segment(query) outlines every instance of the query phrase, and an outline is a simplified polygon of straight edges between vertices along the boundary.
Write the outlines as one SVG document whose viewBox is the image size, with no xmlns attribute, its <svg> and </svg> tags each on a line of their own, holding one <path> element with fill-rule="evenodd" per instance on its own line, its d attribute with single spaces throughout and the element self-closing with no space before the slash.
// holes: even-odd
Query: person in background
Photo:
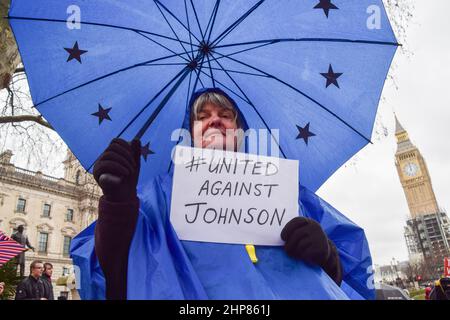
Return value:
<svg viewBox="0 0 450 320">
<path fill-rule="evenodd" d="M 431 285 L 428 285 L 425 289 L 425 300 L 430 300 L 430 294 L 432 290 Z"/>
<path fill-rule="evenodd" d="M 435 285 L 430 294 L 430 300 L 450 300 L 450 278 L 448 277 L 443 277 L 441 278 L 435 282 Z"/>
<path fill-rule="evenodd" d="M 53 288 L 52 283 L 52 279 L 51 279 L 53 271 L 53 266 L 51 263 L 47 262 L 45 263 L 44 264 L 44 273 L 43 271 L 42 279 L 44 283 L 47 287 L 47 291 L 48 290 L 50 294 L 49 296 L 50 296 L 49 300 L 54 300 Z"/>
<path fill-rule="evenodd" d="M 44 284 L 44 280 L 41 279 L 42 274 L 44 269 L 42 261 L 36 260 L 31 263 L 30 268 L 30 274 L 28 278 L 23 279 L 21 283 L 17 286 L 15 300 L 50 300 L 50 293 L 47 286 Z"/>
</svg>

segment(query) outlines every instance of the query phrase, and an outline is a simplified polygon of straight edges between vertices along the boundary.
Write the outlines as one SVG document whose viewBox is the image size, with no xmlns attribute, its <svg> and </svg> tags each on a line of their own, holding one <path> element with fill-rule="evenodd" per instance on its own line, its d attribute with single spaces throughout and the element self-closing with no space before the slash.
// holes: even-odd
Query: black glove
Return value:
<svg viewBox="0 0 450 320">
<path fill-rule="evenodd" d="M 116 138 L 111 143 L 98 159 L 94 166 L 93 173 L 95 179 L 100 186 L 107 201 L 114 202 L 128 202 L 132 201 L 136 198 L 137 194 L 136 190 L 139 176 L 140 168 L 141 144 L 139 140 L 133 140 L 130 145 L 125 140 Z M 121 178 L 121 183 L 117 184 L 112 181 L 100 179 L 103 174 L 109 174 Z"/>
<path fill-rule="evenodd" d="M 281 233 L 281 237 L 285 242 L 285 250 L 288 255 L 296 259 L 302 260 L 310 264 L 322 267 L 327 274 L 339 285 L 342 280 L 342 275 L 341 267 L 337 250 L 333 243 L 328 238 L 319 223 L 311 219 L 303 217 L 296 217 L 286 224 Z"/>
</svg>

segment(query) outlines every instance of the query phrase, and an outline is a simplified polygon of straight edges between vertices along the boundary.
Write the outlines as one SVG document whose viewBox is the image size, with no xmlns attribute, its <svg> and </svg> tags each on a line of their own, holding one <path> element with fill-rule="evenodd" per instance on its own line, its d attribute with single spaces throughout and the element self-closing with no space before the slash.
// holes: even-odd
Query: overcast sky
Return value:
<svg viewBox="0 0 450 320">
<path fill-rule="evenodd" d="M 319 191 L 319 195 L 355 222 L 365 229 L 375 264 L 388 264 L 393 257 L 399 260 L 407 260 L 407 251 L 403 235 L 403 228 L 409 213 L 406 201 L 395 166 L 394 155 L 397 147 L 394 132 L 395 124 L 393 114 L 394 110 L 405 129 L 409 132 L 411 140 L 421 151 L 427 163 L 432 179 L 434 189 L 441 208 L 450 209 L 450 197 L 448 193 L 450 189 L 450 145 L 448 141 L 450 130 L 448 123 L 450 119 L 450 36 L 446 33 L 450 32 L 450 20 L 447 15 L 450 10 L 450 0 L 433 0 L 431 6 L 429 1 L 417 1 L 414 20 L 408 31 L 408 47 L 414 53 L 410 58 L 397 53 L 396 60 L 397 67 L 395 74 L 398 91 L 391 83 L 386 85 L 384 93 L 385 100 L 380 105 L 378 119 L 388 130 L 388 135 L 374 134 L 374 144 L 363 149 L 350 164 L 340 169 Z M 16 150 L 15 164 L 20 166 L 24 165 L 25 160 L 20 158 L 20 150 Z M 6 145 L 1 148 L 13 148 L 13 145 Z"/>
<path fill-rule="evenodd" d="M 408 31 L 408 47 L 414 54 L 408 58 L 400 54 L 396 56 L 397 69 L 395 73 L 398 90 L 392 85 L 387 84 L 384 91 L 385 101 L 380 104 L 378 119 L 387 127 L 389 133 L 387 137 L 374 134 L 373 139 L 374 144 L 368 146 L 357 155 L 357 160 L 338 171 L 319 191 L 319 195 L 365 229 L 375 264 L 388 264 L 393 257 L 400 261 L 408 258 L 406 245 L 403 236 L 403 228 L 409 212 L 394 162 L 396 149 L 394 110 L 405 129 L 409 132 L 411 141 L 418 147 L 425 159 L 430 172 L 434 189 L 440 206 L 445 209 L 450 209 L 450 145 L 448 140 L 450 136 L 450 34 L 450 20 L 447 15 L 450 10 L 450 0 L 433 0 L 431 6 L 431 1 L 416 1 L 414 23 Z"/>
</svg>

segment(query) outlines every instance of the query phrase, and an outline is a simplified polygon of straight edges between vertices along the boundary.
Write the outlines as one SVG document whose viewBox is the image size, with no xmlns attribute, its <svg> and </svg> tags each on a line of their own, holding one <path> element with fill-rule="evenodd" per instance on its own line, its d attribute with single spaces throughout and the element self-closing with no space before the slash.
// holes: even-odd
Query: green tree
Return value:
<svg viewBox="0 0 450 320">
<path fill-rule="evenodd" d="M 17 274 L 16 266 L 14 262 L 15 261 L 10 261 L 1 267 L 0 268 L 0 282 L 4 282 L 5 284 L 5 291 L 4 289 L 3 295 L 0 299 L 13 299 L 15 295 L 15 291 L 18 284 L 21 280 L 20 278 Z"/>
</svg>

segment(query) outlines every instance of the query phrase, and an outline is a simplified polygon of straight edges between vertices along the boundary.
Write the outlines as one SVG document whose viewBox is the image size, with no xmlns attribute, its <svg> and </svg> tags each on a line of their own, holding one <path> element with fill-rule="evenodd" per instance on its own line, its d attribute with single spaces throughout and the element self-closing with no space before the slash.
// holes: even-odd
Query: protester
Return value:
<svg viewBox="0 0 450 320">
<path fill-rule="evenodd" d="M 425 300 L 430 300 L 430 294 L 432 290 L 430 283 L 425 289 Z"/>
<path fill-rule="evenodd" d="M 50 293 L 50 297 L 49 300 L 54 300 L 53 288 L 52 283 L 52 279 L 51 279 L 53 271 L 53 266 L 51 263 L 47 262 L 45 263 L 44 264 L 44 271 L 42 277 L 43 282 L 44 280 L 44 285 L 48 286 L 47 287 L 48 292 Z"/>
<path fill-rule="evenodd" d="M 23 279 L 21 283 L 17 286 L 15 300 L 47 300 L 51 299 L 50 292 L 41 277 L 44 269 L 42 261 L 36 260 L 31 263 L 30 268 L 30 274 L 28 278 Z"/>
<path fill-rule="evenodd" d="M 430 294 L 430 300 L 450 300 L 450 278 L 448 277 L 443 277 L 441 278 L 435 282 L 435 285 Z"/>
<path fill-rule="evenodd" d="M 74 262 L 80 268 L 81 286 L 80 295 L 85 299 L 100 299 L 105 291 L 105 283 L 99 269 L 100 265 L 106 280 L 106 298 L 111 299 L 346 299 L 374 299 L 374 291 L 367 286 L 370 273 L 371 260 L 366 238 L 362 230 L 310 191 L 301 186 L 299 199 L 300 217 L 295 218 L 286 225 L 280 236 L 286 242 L 284 247 L 256 246 L 257 263 L 251 261 L 244 245 L 180 241 L 170 224 L 169 217 L 173 172 L 158 177 L 137 196 L 137 184 L 139 175 L 141 146 L 139 141 L 133 141 L 131 145 L 120 139 L 115 139 L 101 156 L 94 167 L 94 176 L 104 193 L 99 203 L 99 218 L 96 224 L 88 228 L 75 238 L 71 251 Z M 183 127 L 191 132 L 195 147 L 223 149 L 238 151 L 240 147 L 239 135 L 227 136 L 226 132 L 249 128 L 236 103 L 220 89 L 208 89 L 194 94 L 187 110 Z M 111 174 L 122 178 L 120 185 L 101 178 L 105 174 Z M 95 249 L 92 240 L 95 231 Z"/>
</svg>

